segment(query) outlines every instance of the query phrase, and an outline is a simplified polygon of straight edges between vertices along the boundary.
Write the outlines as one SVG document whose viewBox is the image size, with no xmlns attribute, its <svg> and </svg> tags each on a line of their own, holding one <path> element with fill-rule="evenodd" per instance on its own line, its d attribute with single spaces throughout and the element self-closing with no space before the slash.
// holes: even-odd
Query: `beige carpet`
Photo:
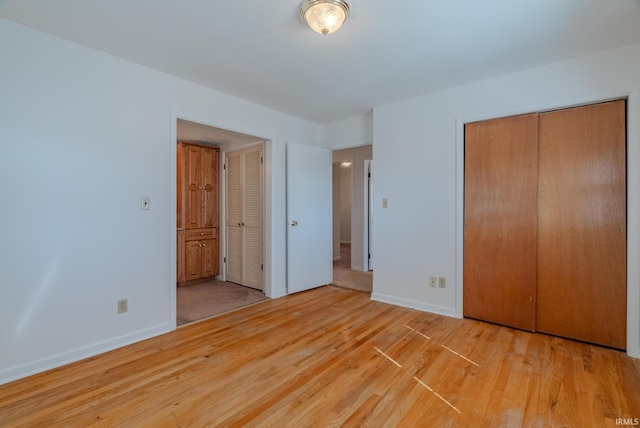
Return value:
<svg viewBox="0 0 640 428">
<path fill-rule="evenodd" d="M 177 324 L 178 326 L 202 319 L 207 318 L 262 301 L 267 299 L 263 292 L 258 290 L 231 283 L 212 280 L 206 282 L 193 285 L 182 286 L 177 288 Z"/>
<path fill-rule="evenodd" d="M 332 284 L 340 287 L 347 288 L 370 293 L 372 292 L 372 271 L 366 272 L 353 271 L 350 269 L 351 265 L 351 248 L 350 244 L 340 244 L 340 251 L 341 255 L 340 260 L 334 261 L 333 266 L 333 279 Z"/>
</svg>

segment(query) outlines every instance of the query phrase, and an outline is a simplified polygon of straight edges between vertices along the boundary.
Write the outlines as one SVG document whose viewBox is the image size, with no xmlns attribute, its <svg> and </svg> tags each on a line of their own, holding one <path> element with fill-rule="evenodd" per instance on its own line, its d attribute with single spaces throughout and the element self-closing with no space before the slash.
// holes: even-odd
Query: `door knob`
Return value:
<svg viewBox="0 0 640 428">
<path fill-rule="evenodd" d="M 293 226 L 297 226 L 298 224 L 298 222 L 294 220 L 290 222 L 290 225 Z"/>
</svg>

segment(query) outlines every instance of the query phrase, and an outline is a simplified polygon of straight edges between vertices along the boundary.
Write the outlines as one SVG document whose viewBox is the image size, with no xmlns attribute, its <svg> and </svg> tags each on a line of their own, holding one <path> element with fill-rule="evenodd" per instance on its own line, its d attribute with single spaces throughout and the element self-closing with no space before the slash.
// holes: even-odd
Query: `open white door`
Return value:
<svg viewBox="0 0 640 428">
<path fill-rule="evenodd" d="M 331 153 L 328 149 L 287 143 L 287 216 L 288 220 L 287 243 L 287 289 L 289 293 L 297 292 L 328 284 L 332 281 L 332 174 L 332 162 Z"/>
</svg>

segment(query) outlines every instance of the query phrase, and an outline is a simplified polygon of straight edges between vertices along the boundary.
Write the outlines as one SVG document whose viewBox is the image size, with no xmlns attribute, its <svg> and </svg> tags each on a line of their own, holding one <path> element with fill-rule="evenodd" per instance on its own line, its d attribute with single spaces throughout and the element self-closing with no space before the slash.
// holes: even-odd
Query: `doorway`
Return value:
<svg viewBox="0 0 640 428">
<path fill-rule="evenodd" d="M 271 290 L 255 290 L 244 286 L 226 282 L 226 264 L 227 258 L 225 242 L 226 236 L 225 228 L 220 226 L 224 224 L 226 211 L 225 189 L 224 158 L 227 152 L 259 144 L 262 148 L 266 143 L 264 139 L 178 118 L 176 118 L 176 143 L 184 143 L 199 147 L 205 147 L 220 153 L 213 175 L 217 190 L 215 223 L 212 227 L 214 240 L 206 242 L 214 242 L 216 246 L 214 254 L 218 254 L 214 264 L 220 267 L 214 274 L 192 281 L 188 281 L 175 288 L 176 325 L 180 325 L 207 318 L 267 299 L 265 292 Z M 176 205 L 178 225 L 176 249 L 178 253 L 177 258 L 178 263 L 177 274 L 180 279 L 181 244 L 180 237 L 192 237 L 194 232 L 180 229 L 183 204 L 178 201 Z M 179 184 L 178 175 L 185 173 L 178 150 L 176 173 L 176 184 Z M 259 245 L 261 252 L 267 243 L 264 237 L 264 227 L 261 227 Z M 260 199 L 260 210 L 271 203 Z M 176 189 L 176 194 L 180 200 L 180 190 Z M 199 230 L 195 232 L 207 232 L 208 237 L 208 230 Z M 261 195 L 265 192 L 261 186 Z M 265 184 L 261 179 L 261 185 Z M 206 254 L 212 254 L 209 250 Z"/>
<path fill-rule="evenodd" d="M 371 206 L 372 152 L 372 146 L 368 145 L 349 149 L 336 150 L 332 152 L 333 164 L 333 244 L 334 266 L 333 284 L 347 288 L 368 292 L 372 292 L 372 266 L 371 266 L 373 242 Z"/>
</svg>

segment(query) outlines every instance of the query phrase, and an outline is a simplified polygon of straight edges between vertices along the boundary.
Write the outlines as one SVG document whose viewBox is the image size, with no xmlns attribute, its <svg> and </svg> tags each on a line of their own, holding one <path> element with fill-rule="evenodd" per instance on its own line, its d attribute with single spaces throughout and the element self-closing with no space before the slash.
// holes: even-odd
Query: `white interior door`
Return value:
<svg viewBox="0 0 640 428">
<path fill-rule="evenodd" d="M 288 220 L 287 243 L 287 287 L 289 294 L 328 284 L 332 281 L 332 165 L 331 153 L 328 149 L 287 143 L 287 216 Z"/>
</svg>

